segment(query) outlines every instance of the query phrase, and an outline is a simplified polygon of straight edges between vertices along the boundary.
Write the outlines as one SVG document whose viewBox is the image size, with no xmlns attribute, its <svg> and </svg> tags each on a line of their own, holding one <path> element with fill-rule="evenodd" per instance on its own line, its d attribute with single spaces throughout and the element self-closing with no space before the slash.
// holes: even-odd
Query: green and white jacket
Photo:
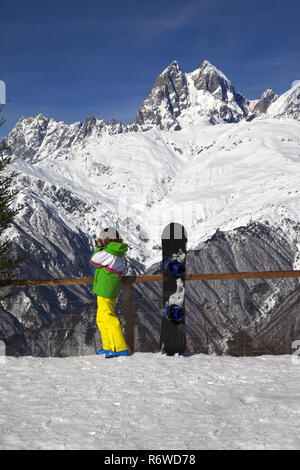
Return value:
<svg viewBox="0 0 300 470">
<path fill-rule="evenodd" d="M 120 289 L 121 279 L 121 275 L 125 265 L 125 254 L 128 249 L 128 245 L 123 243 L 115 242 L 111 242 L 104 247 L 97 247 L 91 257 L 89 262 L 96 268 L 92 291 L 98 296 L 114 299 L 117 297 Z"/>
</svg>

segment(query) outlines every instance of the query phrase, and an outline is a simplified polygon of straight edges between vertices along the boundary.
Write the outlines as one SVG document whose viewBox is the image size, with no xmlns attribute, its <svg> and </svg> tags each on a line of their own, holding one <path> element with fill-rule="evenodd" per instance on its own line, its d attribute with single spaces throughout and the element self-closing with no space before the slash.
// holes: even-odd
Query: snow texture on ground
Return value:
<svg viewBox="0 0 300 470">
<path fill-rule="evenodd" d="M 137 353 L 130 357 L 111 359 L 95 356 L 86 356 L 66 358 L 0 357 L 0 449 L 97 449 L 112 450 L 181 449 L 300 449 L 299 427 L 300 421 L 300 359 L 295 356 L 264 356 L 253 358 L 220 357 L 211 355 L 176 356 L 169 357 L 162 354 Z"/>
</svg>

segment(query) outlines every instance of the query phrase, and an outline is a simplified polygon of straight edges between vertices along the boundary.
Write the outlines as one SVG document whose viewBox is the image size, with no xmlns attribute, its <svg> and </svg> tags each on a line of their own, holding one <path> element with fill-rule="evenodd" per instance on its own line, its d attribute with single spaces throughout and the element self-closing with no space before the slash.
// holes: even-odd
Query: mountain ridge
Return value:
<svg viewBox="0 0 300 470">
<path fill-rule="evenodd" d="M 126 124 L 114 119 L 107 121 L 89 115 L 84 122 L 80 121 L 70 124 L 46 118 L 43 114 L 39 114 L 34 117 L 21 117 L 14 127 L 24 123 L 29 126 L 34 119 L 42 121 L 46 120 L 51 124 L 58 124 L 63 125 L 78 133 L 77 140 L 92 134 L 100 136 L 106 133 L 110 135 L 126 132 L 146 131 L 156 126 L 163 130 L 179 130 L 185 125 L 193 125 L 196 121 L 178 123 L 177 119 L 184 111 L 191 107 L 204 105 L 205 109 L 198 111 L 198 115 L 208 119 L 210 123 L 225 122 L 236 122 L 249 116 L 256 117 L 266 114 L 275 117 L 287 115 L 299 120 L 300 87 L 298 82 L 289 90 L 281 95 L 277 95 L 270 89 L 266 89 L 257 100 L 249 100 L 240 93 L 236 91 L 232 83 L 223 73 L 206 59 L 193 71 L 186 74 L 182 71 L 178 62 L 174 59 L 157 77 L 155 82 L 136 114 L 136 118 L 132 123 Z M 199 90 L 203 93 L 202 98 L 212 95 L 215 99 L 208 103 L 198 103 L 187 101 L 193 93 L 194 101 Z M 281 96 L 281 107 L 277 113 L 275 106 L 271 114 L 267 113 L 268 108 Z M 296 105 L 297 111 L 291 111 L 291 103 Z M 164 116 L 160 108 L 164 108 Z M 41 128 L 41 136 L 44 129 Z M 291 97 L 292 88 L 294 90 Z"/>
</svg>

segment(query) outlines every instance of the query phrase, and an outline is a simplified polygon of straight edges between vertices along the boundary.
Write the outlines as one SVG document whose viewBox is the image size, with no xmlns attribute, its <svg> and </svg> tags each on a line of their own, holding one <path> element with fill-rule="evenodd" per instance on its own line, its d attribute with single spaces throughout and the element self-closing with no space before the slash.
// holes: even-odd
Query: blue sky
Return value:
<svg viewBox="0 0 300 470">
<path fill-rule="evenodd" d="M 293 81 L 300 79 L 300 31 L 299 24 L 300 2 L 295 0 L 253 0 L 249 1 L 237 0 L 121 0 L 108 1 L 96 0 L 8 1 L 2 0 L 0 5 L 1 25 L 1 51 L 0 80 L 6 81 L 8 103 L 2 111 L 7 120 L 1 131 L 1 135 L 7 134 L 21 116 L 31 116 L 39 113 L 69 123 L 85 119 L 90 114 L 105 120 L 117 119 L 126 122 L 134 121 L 136 113 L 160 73 L 175 58 L 184 72 L 192 72 L 205 58 L 223 71 L 232 82 L 236 89 L 250 99 L 257 98 L 267 88 L 273 88 L 276 93 L 281 93 L 290 88 Z"/>
</svg>

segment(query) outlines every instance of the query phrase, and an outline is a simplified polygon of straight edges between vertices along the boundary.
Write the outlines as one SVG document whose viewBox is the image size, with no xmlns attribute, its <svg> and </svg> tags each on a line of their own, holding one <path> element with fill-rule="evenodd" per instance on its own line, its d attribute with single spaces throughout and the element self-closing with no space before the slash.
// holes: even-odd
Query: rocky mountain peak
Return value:
<svg viewBox="0 0 300 470">
<path fill-rule="evenodd" d="M 267 110 L 273 101 L 274 102 L 278 97 L 279 96 L 275 94 L 273 90 L 268 88 L 262 94 L 256 105 L 254 106 L 253 110 L 254 114 L 259 114 L 268 112 L 267 111 Z"/>
<path fill-rule="evenodd" d="M 269 97 L 274 98 L 276 96 L 277 96 L 272 89 L 269 88 L 265 90 L 262 94 L 260 98 L 260 99 L 264 99 Z"/>
<path fill-rule="evenodd" d="M 210 62 L 208 60 L 204 60 L 196 69 L 193 73 L 197 73 L 196 72 L 203 74 L 201 75 L 211 75 L 209 76 L 215 75 L 219 76 L 219 77 L 228 82 L 229 82 L 228 78 L 225 75 L 225 74 L 216 67 Z"/>
<path fill-rule="evenodd" d="M 185 74 L 182 71 L 177 61 L 173 61 L 158 77 L 148 96 L 144 101 L 141 108 L 138 112 L 136 118 L 136 124 L 140 126 L 144 130 L 148 130 L 155 125 L 161 129 L 180 128 L 176 119 L 181 112 L 187 105 L 188 91 Z"/>
<path fill-rule="evenodd" d="M 179 73 L 181 72 L 181 69 L 179 63 L 175 60 L 173 60 L 163 71 L 160 75 Z"/>
<path fill-rule="evenodd" d="M 229 93 L 233 96 L 235 95 L 235 91 L 233 86 L 224 74 L 209 62 L 205 60 L 200 65 L 195 71 L 190 74 L 195 86 L 197 90 L 201 90 L 206 91 L 212 94 L 216 97 L 224 101 L 230 100 Z"/>
<path fill-rule="evenodd" d="M 236 92 L 232 84 L 224 74 L 208 61 L 204 60 L 195 71 L 187 74 L 182 71 L 177 61 L 174 60 L 157 78 L 148 96 L 144 101 L 136 117 L 136 124 L 143 130 L 148 130 L 155 126 L 166 130 L 170 129 L 179 130 L 186 124 L 194 126 L 196 117 L 209 120 L 213 123 L 218 121 L 229 122 L 236 122 L 247 115 L 247 100 L 240 94 Z"/>
</svg>

